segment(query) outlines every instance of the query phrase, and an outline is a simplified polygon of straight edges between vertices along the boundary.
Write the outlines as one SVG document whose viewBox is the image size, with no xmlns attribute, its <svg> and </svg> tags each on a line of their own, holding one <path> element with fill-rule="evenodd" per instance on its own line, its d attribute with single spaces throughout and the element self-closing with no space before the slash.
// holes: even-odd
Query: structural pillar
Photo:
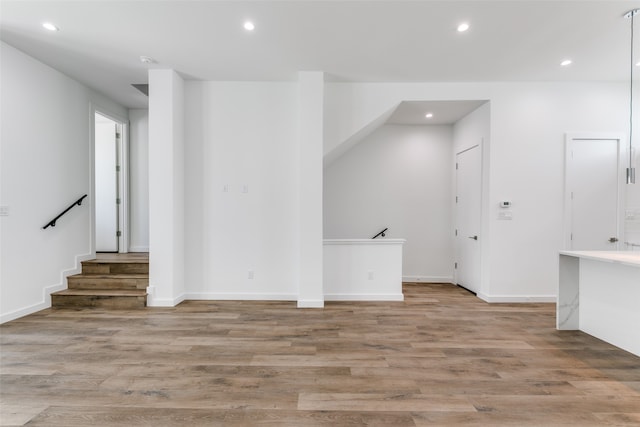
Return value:
<svg viewBox="0 0 640 427">
<path fill-rule="evenodd" d="M 297 307 L 324 307 L 323 279 L 323 172 L 324 72 L 299 72 L 298 80 L 299 90 L 299 198 L 300 237 L 299 287 Z"/>
<path fill-rule="evenodd" d="M 172 69 L 154 69 L 149 71 L 149 261 L 149 293 L 147 302 L 149 306 L 175 306 L 184 299 L 184 80 Z"/>
</svg>

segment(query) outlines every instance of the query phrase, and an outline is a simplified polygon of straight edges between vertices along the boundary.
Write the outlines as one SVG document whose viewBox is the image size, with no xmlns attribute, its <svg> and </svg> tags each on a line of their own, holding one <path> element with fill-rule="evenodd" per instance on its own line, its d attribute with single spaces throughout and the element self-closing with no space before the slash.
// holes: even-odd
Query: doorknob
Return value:
<svg viewBox="0 0 640 427">
<path fill-rule="evenodd" d="M 476 241 L 478 240 L 478 236 L 476 235 L 472 236 L 467 237 L 470 239 L 476 240 Z"/>
<path fill-rule="evenodd" d="M 610 237 L 608 241 L 611 243 L 615 243 L 618 242 L 618 238 L 614 237 Z"/>
</svg>

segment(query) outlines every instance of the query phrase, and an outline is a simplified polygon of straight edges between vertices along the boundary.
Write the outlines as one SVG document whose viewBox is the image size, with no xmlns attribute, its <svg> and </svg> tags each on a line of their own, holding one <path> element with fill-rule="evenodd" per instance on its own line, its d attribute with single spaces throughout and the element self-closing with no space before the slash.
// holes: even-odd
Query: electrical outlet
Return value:
<svg viewBox="0 0 640 427">
<path fill-rule="evenodd" d="M 368 271 L 368 280 L 374 280 L 374 272 L 372 271 Z"/>
<path fill-rule="evenodd" d="M 0 216 L 8 216 L 9 214 L 9 206 L 3 205 L 1 206 L 0 207 Z"/>
<path fill-rule="evenodd" d="M 254 271 L 252 270 L 248 270 L 248 279 L 254 279 Z"/>
</svg>

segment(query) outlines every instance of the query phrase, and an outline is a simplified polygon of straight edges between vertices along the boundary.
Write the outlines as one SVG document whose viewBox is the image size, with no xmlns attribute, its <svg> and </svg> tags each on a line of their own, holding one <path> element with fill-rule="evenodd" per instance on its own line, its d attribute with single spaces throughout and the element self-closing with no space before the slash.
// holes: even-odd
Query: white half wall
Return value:
<svg viewBox="0 0 640 427">
<path fill-rule="evenodd" d="M 149 252 L 149 129 L 148 110 L 140 109 L 129 109 L 130 126 L 129 151 L 129 183 L 130 187 L 129 198 L 130 219 L 129 224 L 129 252 Z"/>
<path fill-rule="evenodd" d="M 1 88 L 0 204 L 8 214 L 0 217 L 0 321 L 5 322 L 50 306 L 50 293 L 67 287 L 66 276 L 79 271 L 81 260 L 93 257 L 91 224 L 92 184 L 92 161 L 91 133 L 93 118 L 91 106 L 120 117 L 127 117 L 127 110 L 54 69 L 2 42 L 0 46 Z M 81 206 L 74 207 L 52 227 L 43 230 L 42 226 L 84 194 L 89 194 Z"/>
<path fill-rule="evenodd" d="M 386 238 L 406 238 L 403 250 L 402 275 L 406 281 L 451 282 L 453 278 L 453 213 L 451 201 L 452 195 L 452 126 L 423 126 L 383 125 L 328 166 L 324 174 L 324 239 L 367 239 L 387 227 Z"/>
<path fill-rule="evenodd" d="M 402 288 L 402 271 L 403 247 L 404 239 L 329 239 L 324 241 L 324 298 L 329 301 L 355 300 L 360 301 L 400 301 L 404 300 Z"/>
</svg>

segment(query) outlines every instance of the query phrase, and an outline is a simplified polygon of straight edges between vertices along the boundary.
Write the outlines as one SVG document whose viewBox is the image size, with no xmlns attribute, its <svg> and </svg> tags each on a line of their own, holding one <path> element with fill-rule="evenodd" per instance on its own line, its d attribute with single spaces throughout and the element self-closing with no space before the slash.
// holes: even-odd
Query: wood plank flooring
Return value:
<svg viewBox="0 0 640 427">
<path fill-rule="evenodd" d="M 327 302 L 325 309 L 297 309 L 294 302 L 218 301 L 188 301 L 174 308 L 150 308 L 126 311 L 50 309 L 1 325 L 0 425 L 41 426 L 395 426 L 471 425 L 479 426 L 640 426 L 640 358 L 578 331 L 556 331 L 554 304 L 487 304 L 462 289 L 446 284 L 405 284 L 405 302 Z"/>
</svg>

